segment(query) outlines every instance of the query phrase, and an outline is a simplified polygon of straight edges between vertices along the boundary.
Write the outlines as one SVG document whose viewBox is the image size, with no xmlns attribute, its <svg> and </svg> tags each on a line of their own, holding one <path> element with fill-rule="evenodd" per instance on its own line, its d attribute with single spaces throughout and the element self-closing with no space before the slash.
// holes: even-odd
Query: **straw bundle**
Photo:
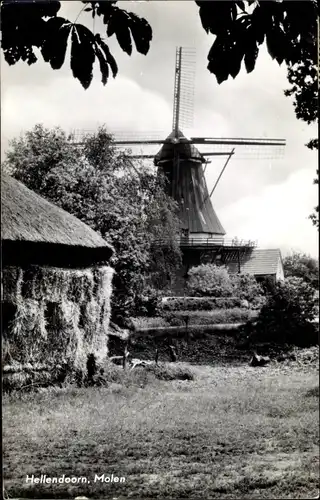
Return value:
<svg viewBox="0 0 320 500">
<path fill-rule="evenodd" d="M 16 363 L 25 364 L 29 363 L 33 366 L 38 363 L 43 364 L 58 362 L 65 363 L 69 366 L 78 370 L 84 371 L 88 354 L 94 353 L 99 364 L 107 355 L 107 344 L 110 307 L 111 286 L 113 271 L 109 266 L 94 267 L 90 269 L 63 269 L 47 267 L 31 266 L 27 269 L 10 267 L 4 268 L 2 278 L 4 307 L 6 303 L 14 305 L 14 313 L 3 334 L 3 362 L 12 365 Z"/>
</svg>

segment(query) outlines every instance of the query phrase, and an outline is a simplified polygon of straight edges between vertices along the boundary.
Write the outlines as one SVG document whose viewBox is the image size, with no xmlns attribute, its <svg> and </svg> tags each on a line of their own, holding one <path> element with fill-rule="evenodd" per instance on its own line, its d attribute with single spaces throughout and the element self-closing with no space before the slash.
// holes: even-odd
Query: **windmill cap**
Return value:
<svg viewBox="0 0 320 500">
<path fill-rule="evenodd" d="M 179 144 L 178 151 L 180 159 L 187 160 L 195 161 L 199 163 L 205 163 L 205 159 L 198 150 L 185 136 L 179 129 L 178 132 L 172 131 L 166 139 L 165 142 L 159 151 L 155 156 L 154 163 L 156 166 L 164 162 L 173 161 L 175 152 L 174 145 Z"/>
</svg>

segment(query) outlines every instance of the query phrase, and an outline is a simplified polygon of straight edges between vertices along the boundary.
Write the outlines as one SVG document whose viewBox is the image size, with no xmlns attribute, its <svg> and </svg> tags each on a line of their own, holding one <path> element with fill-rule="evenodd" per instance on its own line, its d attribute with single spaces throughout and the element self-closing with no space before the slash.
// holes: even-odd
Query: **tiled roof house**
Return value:
<svg viewBox="0 0 320 500">
<path fill-rule="evenodd" d="M 280 249 L 252 249 L 250 253 L 241 258 L 240 263 L 240 273 L 247 273 L 253 275 L 257 278 L 274 277 L 275 280 L 284 280 L 284 273 L 282 259 Z M 239 262 L 231 262 L 226 265 L 231 273 L 239 272 Z"/>
</svg>

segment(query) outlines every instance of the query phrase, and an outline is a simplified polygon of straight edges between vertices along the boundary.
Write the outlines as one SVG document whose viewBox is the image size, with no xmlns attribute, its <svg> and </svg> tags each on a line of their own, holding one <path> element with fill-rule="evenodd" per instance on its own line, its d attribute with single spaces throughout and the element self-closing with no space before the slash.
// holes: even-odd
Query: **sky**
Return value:
<svg viewBox="0 0 320 500">
<path fill-rule="evenodd" d="M 145 56 L 133 51 L 131 57 L 121 51 L 114 36 L 106 40 L 120 68 L 117 77 L 109 80 L 106 86 L 102 86 L 100 74 L 96 67 L 91 85 L 86 91 L 72 76 L 67 55 L 66 61 L 61 70 L 55 71 L 39 57 L 39 61 L 30 67 L 22 62 L 10 67 L 4 61 L 1 54 L 1 151 L 3 157 L 11 139 L 41 123 L 48 127 L 59 126 L 66 130 L 96 130 L 99 125 L 106 125 L 110 132 L 122 130 L 153 135 L 156 131 L 168 136 L 172 127 L 172 118 L 175 51 L 178 46 L 195 48 L 196 53 L 193 126 L 185 132 L 192 136 L 223 137 L 265 137 L 287 139 L 283 155 L 266 160 L 262 151 L 247 158 L 237 152 L 229 163 L 212 197 L 212 203 L 229 238 L 257 240 L 260 248 L 280 248 L 284 255 L 296 250 L 318 257 L 318 232 L 307 217 L 318 203 L 317 187 L 313 183 L 317 166 L 317 153 L 306 148 L 306 142 L 317 135 L 316 127 L 297 120 L 291 98 L 285 97 L 283 92 L 288 86 L 285 67 L 272 60 L 264 47 L 261 48 L 255 70 L 248 75 L 243 67 L 235 80 L 231 79 L 218 85 L 214 76 L 207 69 L 207 55 L 215 38 L 202 29 L 197 6 L 194 1 L 162 1 L 148 0 L 142 1 L 119 2 L 119 6 L 146 18 L 153 28 L 153 38 L 149 53 Z M 206 176 L 209 192 L 213 186 L 225 160 L 214 160 L 206 167 Z M 74 22 L 83 5 L 75 1 L 62 2 L 60 14 Z M 93 22 L 90 13 L 82 13 L 77 21 L 93 29 Z M 103 26 L 97 19 L 94 28 L 98 32 Z"/>
</svg>

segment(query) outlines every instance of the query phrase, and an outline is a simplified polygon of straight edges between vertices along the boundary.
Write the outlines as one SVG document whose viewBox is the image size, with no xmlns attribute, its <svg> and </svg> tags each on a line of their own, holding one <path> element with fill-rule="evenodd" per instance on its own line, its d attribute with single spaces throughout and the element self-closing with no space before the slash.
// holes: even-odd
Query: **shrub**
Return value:
<svg viewBox="0 0 320 500">
<path fill-rule="evenodd" d="M 136 301 L 135 316 L 152 317 L 158 315 L 161 308 L 161 299 L 167 292 L 149 287 L 144 289 L 144 293 L 137 296 Z"/>
<path fill-rule="evenodd" d="M 256 280 L 254 276 L 247 274 L 229 274 L 225 267 L 208 264 L 192 268 L 189 272 L 189 278 L 187 284 L 190 291 L 196 296 L 208 296 L 216 298 L 228 299 L 233 298 L 239 300 L 246 300 L 255 307 L 260 307 L 263 300 L 264 291 L 262 287 Z M 234 304 L 234 307 L 241 304 Z"/>
<path fill-rule="evenodd" d="M 233 308 L 233 309 L 220 310 L 195 312 L 185 311 L 174 312 L 166 314 L 165 319 L 170 326 L 187 326 L 200 325 L 223 324 L 232 324 L 245 322 L 257 317 L 257 313 L 248 309 Z"/>
<path fill-rule="evenodd" d="M 224 297 L 220 298 L 216 297 L 182 297 L 180 298 L 169 298 L 161 305 L 162 314 L 167 311 L 209 311 L 217 309 L 225 309 L 237 307 L 241 307 L 241 299 L 236 297 Z"/>
<path fill-rule="evenodd" d="M 234 274 L 230 276 L 231 281 L 233 286 L 233 294 L 234 296 L 252 303 L 256 302 L 259 297 L 260 299 L 263 295 L 263 289 L 261 285 L 256 281 L 255 277 L 249 274 L 244 274 Z"/>
<path fill-rule="evenodd" d="M 315 327 L 311 322 L 314 318 L 316 313 L 316 307 L 314 295 L 314 289 L 300 278 L 290 277 L 281 282 L 277 282 L 274 286 L 269 288 L 266 304 L 262 308 L 257 322 L 252 332 L 252 325 L 247 329 L 252 339 L 259 341 L 276 342 L 280 344 L 294 344 L 302 346 L 310 345 L 317 342 Z"/>
<path fill-rule="evenodd" d="M 226 297 L 232 296 L 233 288 L 231 280 L 227 269 L 223 266 L 217 266 L 213 264 L 203 264 L 199 266 L 189 269 L 187 285 L 188 289 L 196 296 Z"/>
</svg>

